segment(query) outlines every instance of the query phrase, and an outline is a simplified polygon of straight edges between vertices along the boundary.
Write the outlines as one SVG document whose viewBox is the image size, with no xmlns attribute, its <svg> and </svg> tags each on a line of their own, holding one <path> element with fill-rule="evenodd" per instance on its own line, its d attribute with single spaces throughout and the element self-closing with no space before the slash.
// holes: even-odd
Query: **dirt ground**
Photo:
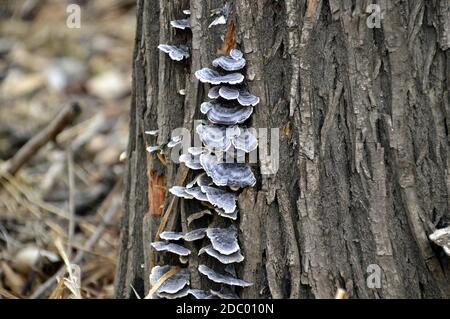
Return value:
<svg viewBox="0 0 450 319">
<path fill-rule="evenodd" d="M 70 1 L 56 0 L 25 0 L 21 1 L 1 1 L 0 9 L 0 298 L 109 298 L 113 296 L 113 289 L 119 228 L 121 196 L 128 131 L 128 111 L 130 103 L 131 69 L 135 22 L 135 0 Z M 38 151 L 28 154 L 17 172 L 6 169 L 22 149 L 48 127 L 57 114 L 76 101 L 81 107 L 81 113 L 53 139 L 48 140 Z M 80 28 L 71 28 L 71 9 L 67 6 L 72 3 L 78 4 L 80 9 Z"/>
</svg>

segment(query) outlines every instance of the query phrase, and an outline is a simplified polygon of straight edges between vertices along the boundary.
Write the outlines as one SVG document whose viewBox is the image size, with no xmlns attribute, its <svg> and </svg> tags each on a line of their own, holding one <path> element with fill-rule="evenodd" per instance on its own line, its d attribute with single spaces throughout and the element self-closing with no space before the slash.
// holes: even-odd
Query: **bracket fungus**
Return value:
<svg viewBox="0 0 450 319">
<path fill-rule="evenodd" d="M 192 181 L 186 185 L 186 188 L 191 188 L 195 186 L 193 185 L 204 186 L 211 186 L 213 183 L 212 179 L 205 173 L 202 173 L 195 177 L 193 181 Z"/>
<path fill-rule="evenodd" d="M 243 53 L 239 50 L 234 48 L 232 49 L 231 49 L 229 54 L 230 56 L 231 57 L 236 60 L 239 60 L 243 58 Z"/>
<path fill-rule="evenodd" d="M 182 269 L 173 275 L 163 282 L 156 292 L 159 296 L 160 293 L 167 294 L 175 294 L 180 291 L 188 285 L 190 284 L 190 275 L 188 269 Z M 150 278 L 150 284 L 155 285 L 158 280 L 166 273 L 171 270 L 171 266 L 167 265 L 163 266 L 155 266 L 151 271 Z"/>
<path fill-rule="evenodd" d="M 208 119 L 196 127 L 196 132 L 202 142 L 202 146 L 188 147 L 187 152 L 180 155 L 179 160 L 192 170 L 205 170 L 185 186 L 174 186 L 169 189 L 170 194 L 186 199 L 196 200 L 209 207 L 213 206 L 219 216 L 229 219 L 227 228 L 205 227 L 211 219 L 204 216 L 213 215 L 209 209 L 186 214 L 187 228 L 197 226 L 193 229 L 184 233 L 175 231 L 162 231 L 159 236 L 161 240 L 150 244 L 158 251 L 166 251 L 178 255 L 181 264 L 188 264 L 196 255 L 196 245 L 190 245 L 191 250 L 181 245 L 168 241 L 178 241 L 191 242 L 201 240 L 207 237 L 210 243 L 200 249 L 198 255 L 206 254 L 224 265 L 225 273 L 219 273 L 202 263 L 198 268 L 199 272 L 213 282 L 226 285 L 217 290 L 206 291 L 189 287 L 190 267 L 184 268 L 161 284 L 156 293 L 157 297 L 172 299 L 185 297 L 189 294 L 198 299 L 232 299 L 239 298 L 234 292 L 234 288 L 229 286 L 247 287 L 253 284 L 237 278 L 234 264 L 242 262 L 244 258 L 239 245 L 236 223 L 239 211 L 237 205 L 238 189 L 256 185 L 256 179 L 249 165 L 244 163 L 246 155 L 258 147 L 258 140 L 250 128 L 238 125 L 247 121 L 253 113 L 253 107 L 259 103 L 260 99 L 245 89 L 244 75 L 238 72 L 245 67 L 246 61 L 242 52 L 237 49 L 231 49 L 228 56 L 221 56 L 212 61 L 212 65 L 221 71 L 205 68 L 195 71 L 196 78 L 202 82 L 214 85 L 208 92 L 208 97 L 212 100 L 201 103 L 200 110 Z M 169 55 L 172 60 L 180 61 L 189 57 L 188 47 L 160 44 L 158 48 Z M 172 268 L 167 265 L 153 267 L 149 282 L 153 285 Z M 230 7 L 228 2 L 224 7 L 217 10 L 212 14 L 217 16 L 211 25 L 226 23 Z M 188 18 L 169 22 L 172 27 L 185 30 L 191 26 Z M 167 145 L 168 149 L 183 143 L 183 136 L 173 136 Z M 149 148 L 151 152 L 163 149 L 163 145 Z M 226 152 L 226 159 L 232 158 L 232 162 L 225 162 L 221 159 Z M 158 130 L 144 132 L 149 135 L 156 135 Z M 183 89 L 178 92 L 184 96 L 187 90 Z M 190 15 L 190 10 L 183 10 L 183 14 Z M 243 159 L 242 163 L 234 161 Z"/>
<path fill-rule="evenodd" d="M 248 91 L 241 89 L 239 92 L 239 97 L 238 95 L 237 99 L 240 105 L 247 106 L 255 106 L 260 103 L 260 98 L 256 96 L 249 93 Z"/>
<path fill-rule="evenodd" d="M 229 255 L 226 255 L 222 254 L 213 248 L 211 244 L 207 246 L 200 249 L 199 254 L 200 255 L 206 252 L 209 256 L 216 258 L 217 260 L 223 264 L 238 263 L 242 262 L 244 260 L 244 256 L 241 254 L 240 250 L 236 252 Z"/>
<path fill-rule="evenodd" d="M 237 229 L 233 226 L 226 228 L 209 228 L 206 230 L 206 234 L 209 239 L 211 243 L 213 248 L 221 254 L 224 255 L 230 255 L 239 251 L 240 249 L 237 239 Z"/>
<path fill-rule="evenodd" d="M 177 197 L 187 199 L 193 199 L 194 197 L 190 194 L 186 192 L 186 188 L 181 186 L 174 186 L 169 189 L 169 192 Z"/>
<path fill-rule="evenodd" d="M 208 27 L 208 28 L 212 28 L 210 27 L 217 25 L 221 25 L 226 24 L 227 20 L 225 16 L 222 15 L 218 17 L 213 20 Z"/>
<path fill-rule="evenodd" d="M 177 135 L 179 136 L 173 136 L 167 145 L 167 147 L 172 148 L 182 143 L 183 136 L 181 135 Z"/>
<path fill-rule="evenodd" d="M 447 255 L 450 256 L 450 226 L 445 228 L 436 230 L 436 231 L 429 236 L 430 240 L 431 240 L 436 244 L 442 247 Z"/>
<path fill-rule="evenodd" d="M 184 240 L 190 242 L 202 239 L 205 237 L 206 233 L 206 228 L 200 228 L 189 232 L 184 235 Z"/>
<path fill-rule="evenodd" d="M 208 92 L 208 97 L 211 99 L 216 99 L 220 97 L 220 90 L 221 86 L 214 86 L 210 88 Z"/>
<path fill-rule="evenodd" d="M 239 59 L 235 59 L 231 57 L 227 56 L 222 56 L 220 57 L 215 59 L 212 63 L 214 67 L 219 67 L 226 71 L 236 71 L 240 70 L 245 67 L 247 61 L 243 58 Z"/>
<path fill-rule="evenodd" d="M 196 130 L 201 140 L 210 151 L 224 151 L 228 150 L 232 143 L 232 139 L 233 139 L 240 134 L 240 129 L 236 126 L 205 125 L 201 124 L 197 126 Z"/>
<path fill-rule="evenodd" d="M 188 249 L 180 245 L 172 243 L 164 242 L 158 241 L 160 242 L 154 242 L 150 245 L 158 251 L 165 251 L 173 253 L 180 256 L 187 256 L 192 252 Z"/>
<path fill-rule="evenodd" d="M 237 104 L 226 105 L 221 102 L 217 100 L 211 100 L 213 101 L 203 102 L 200 109 L 202 113 L 207 115 L 208 119 L 213 123 L 217 124 L 230 125 L 239 124 L 245 122 L 252 115 L 253 111 L 253 107 L 248 107 Z"/>
<path fill-rule="evenodd" d="M 204 83 L 208 83 L 216 85 L 221 84 L 231 84 L 231 85 L 240 83 L 244 80 L 244 76 L 240 73 L 233 73 L 223 74 L 217 71 L 208 68 L 204 68 L 197 71 L 196 70 L 195 75 L 200 81 Z"/>
<path fill-rule="evenodd" d="M 240 92 L 238 88 L 236 88 L 229 86 L 220 86 L 219 91 L 219 96 L 227 100 L 234 100 L 238 98 L 239 96 L 239 92 Z"/>
<path fill-rule="evenodd" d="M 260 98 L 250 93 L 246 90 L 241 88 L 241 89 L 229 86 L 215 86 L 210 89 L 208 93 L 208 97 L 212 99 L 222 98 L 226 100 L 237 100 L 238 103 L 243 106 L 255 106 L 260 103 Z"/>
<path fill-rule="evenodd" d="M 202 169 L 201 163 L 200 162 L 199 155 L 195 156 L 190 154 L 181 154 L 179 158 L 179 160 L 182 164 L 183 163 L 189 168 L 193 170 L 198 170 Z"/>
<path fill-rule="evenodd" d="M 190 195 L 197 200 L 202 201 L 208 201 L 207 195 L 201 190 L 201 187 L 195 187 L 187 188 L 186 186 L 185 192 Z"/>
<path fill-rule="evenodd" d="M 189 19 L 179 19 L 181 20 L 176 20 L 170 21 L 170 23 L 173 28 L 185 30 L 186 29 L 190 29 L 190 24 Z"/>
<path fill-rule="evenodd" d="M 210 290 L 211 294 L 221 299 L 240 299 L 239 296 L 238 296 L 229 289 L 224 289 L 224 287 L 222 287 L 220 291 Z"/>
<path fill-rule="evenodd" d="M 233 139 L 232 142 L 233 146 L 237 149 L 241 150 L 247 153 L 249 153 L 255 150 L 258 146 L 258 141 L 249 128 L 240 127 L 240 134 Z"/>
<path fill-rule="evenodd" d="M 159 237 L 164 240 L 179 240 L 183 239 L 183 235 L 184 236 L 182 233 L 173 231 L 164 231 L 160 233 Z"/>
<path fill-rule="evenodd" d="M 149 153 L 154 153 L 154 152 L 162 150 L 164 148 L 160 145 L 155 145 L 157 146 L 150 146 L 146 148 L 146 151 Z"/>
<path fill-rule="evenodd" d="M 198 269 L 200 273 L 206 276 L 211 280 L 217 283 L 220 283 L 234 286 L 247 287 L 252 285 L 252 284 L 243 280 L 234 277 L 229 275 L 225 275 L 218 273 L 212 269 L 205 265 L 199 265 Z"/>
<path fill-rule="evenodd" d="M 207 215 L 212 215 L 211 211 L 207 209 L 206 209 L 199 212 L 194 213 L 187 217 L 187 223 L 189 227 L 194 221 L 195 221 L 202 218 Z"/>
<path fill-rule="evenodd" d="M 189 51 L 188 47 L 184 46 L 177 46 L 166 44 L 159 44 L 158 49 L 168 54 L 171 59 L 175 61 L 181 61 L 181 60 L 189 58 Z"/>
<path fill-rule="evenodd" d="M 228 16 L 231 8 L 230 5 L 230 3 L 226 3 L 222 8 L 214 9 L 213 8 L 211 16 L 216 16 L 216 18 L 212 21 L 208 27 L 209 28 L 216 25 L 222 25 L 227 23 Z"/>
<path fill-rule="evenodd" d="M 211 178 L 205 173 L 204 173 L 200 175 L 197 180 L 197 185 L 201 187 L 204 186 L 209 186 L 213 185 L 213 182 Z"/>
<path fill-rule="evenodd" d="M 243 187 L 254 186 L 256 183 L 256 179 L 252 171 L 248 165 L 244 163 L 231 163 L 221 162 L 217 160 L 217 158 L 203 153 L 200 157 L 200 161 L 202 166 L 206 172 L 212 179 L 215 185 L 220 186 L 226 186 Z"/>
<path fill-rule="evenodd" d="M 222 209 L 218 209 L 216 208 L 215 210 L 218 214 L 219 216 L 233 220 L 237 220 L 239 210 L 236 208 L 233 212 L 229 213 L 227 213 L 223 210 Z"/>
<path fill-rule="evenodd" d="M 209 151 L 206 148 L 202 147 L 189 147 L 188 149 L 188 153 L 195 156 L 198 156 L 204 153 L 206 153 Z"/>
<path fill-rule="evenodd" d="M 150 130 L 143 132 L 147 135 L 154 136 L 157 136 L 159 132 L 159 130 L 157 129 L 155 130 Z"/>
<path fill-rule="evenodd" d="M 182 298 L 188 296 L 189 292 L 189 287 L 186 287 L 173 294 L 162 292 L 157 293 L 158 297 L 169 299 L 177 299 Z"/>
<path fill-rule="evenodd" d="M 198 289 L 190 289 L 189 292 L 195 299 L 212 299 L 213 295 L 211 292 L 206 291 Z"/>
<path fill-rule="evenodd" d="M 213 187 L 205 186 L 201 186 L 202 190 L 206 193 L 208 200 L 212 205 L 220 208 L 224 210 L 224 212 L 229 214 L 233 213 L 236 209 L 236 202 L 237 198 L 235 194 L 224 190 Z"/>
</svg>

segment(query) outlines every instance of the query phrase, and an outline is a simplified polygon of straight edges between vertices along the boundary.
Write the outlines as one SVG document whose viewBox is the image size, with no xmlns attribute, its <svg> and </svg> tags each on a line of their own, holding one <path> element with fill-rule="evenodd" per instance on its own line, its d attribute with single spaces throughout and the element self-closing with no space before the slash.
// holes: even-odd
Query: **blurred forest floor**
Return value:
<svg viewBox="0 0 450 319">
<path fill-rule="evenodd" d="M 2 1 L 0 8 L 0 298 L 109 298 L 113 296 L 113 284 L 116 264 L 124 159 L 128 135 L 128 111 L 130 103 L 131 71 L 135 24 L 135 0 L 86 0 L 82 1 L 42 0 Z M 78 101 L 82 110 L 74 122 L 30 157 L 16 175 L 8 174 L 3 168 L 25 143 L 40 133 L 69 101 Z M 81 28 L 70 28 L 65 24 L 69 14 L 65 10 L 70 3 L 79 3 L 81 8 Z"/>
</svg>

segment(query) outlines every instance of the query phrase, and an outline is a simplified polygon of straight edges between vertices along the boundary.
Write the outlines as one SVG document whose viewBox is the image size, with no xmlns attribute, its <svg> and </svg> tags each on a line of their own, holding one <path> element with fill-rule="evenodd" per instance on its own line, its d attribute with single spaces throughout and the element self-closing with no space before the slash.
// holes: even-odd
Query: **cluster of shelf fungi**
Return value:
<svg viewBox="0 0 450 319">
<path fill-rule="evenodd" d="M 188 227 L 192 225 L 192 221 L 216 213 L 227 222 L 225 227 L 207 227 L 194 229 L 186 233 L 171 231 L 160 232 L 159 240 L 151 244 L 156 251 L 170 253 L 178 257 L 181 264 L 186 265 L 192 251 L 184 246 L 185 242 L 203 241 L 207 244 L 198 251 L 198 255 L 204 254 L 224 265 L 222 272 L 203 264 L 198 265 L 198 272 L 221 287 L 218 291 L 195 289 L 190 287 L 190 271 L 185 267 L 166 279 L 162 277 L 171 270 L 173 265 L 156 266 L 151 270 L 150 283 L 153 287 L 159 283 L 153 298 L 181 298 L 190 295 L 198 299 L 221 298 L 238 298 L 233 288 L 251 286 L 249 282 L 237 278 L 234 264 L 242 262 L 244 258 L 239 245 L 236 225 L 238 217 L 237 197 L 240 189 L 256 185 L 256 179 L 249 165 L 245 163 L 245 155 L 255 150 L 258 145 L 257 139 L 244 124 L 252 115 L 253 109 L 259 102 L 259 98 L 251 94 L 244 87 L 244 75 L 240 72 L 247 64 L 242 52 L 232 48 L 228 55 L 218 57 L 211 64 L 217 69 L 203 68 L 195 73 L 197 79 L 212 86 L 207 94 L 210 100 L 201 104 L 200 111 L 209 119 L 200 123 L 195 129 L 202 143 L 201 147 L 190 147 L 187 153 L 180 156 L 179 160 L 190 169 L 198 172 L 197 176 L 185 186 L 174 186 L 168 191 L 175 196 L 189 200 L 196 200 L 210 207 L 199 212 L 191 214 L 187 219 Z M 172 60 L 179 61 L 189 58 L 189 48 L 185 46 L 176 46 L 162 43 L 158 48 L 169 55 Z M 174 136 L 167 145 L 148 146 L 147 152 L 161 151 L 166 147 L 170 149 L 183 142 L 181 136 Z M 225 7 L 216 12 L 217 16 L 210 26 L 225 23 L 229 8 Z M 189 29 L 189 19 L 171 21 L 171 27 L 184 30 Z M 156 135 L 158 130 L 145 132 L 151 135 Z M 189 15 L 189 11 L 185 9 L 184 14 Z"/>
</svg>

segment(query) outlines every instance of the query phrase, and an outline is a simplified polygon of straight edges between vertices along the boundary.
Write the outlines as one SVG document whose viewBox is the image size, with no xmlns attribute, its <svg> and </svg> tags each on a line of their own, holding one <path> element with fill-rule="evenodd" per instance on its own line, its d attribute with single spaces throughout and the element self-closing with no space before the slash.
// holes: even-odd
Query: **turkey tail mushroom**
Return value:
<svg viewBox="0 0 450 319">
<path fill-rule="evenodd" d="M 246 61 L 243 54 L 240 50 L 234 48 L 229 51 L 229 56 L 221 56 L 212 61 L 212 65 L 220 70 L 204 68 L 195 72 L 196 78 L 203 83 L 215 85 L 208 91 L 208 96 L 211 100 L 200 104 L 200 111 L 209 119 L 196 127 L 196 132 L 200 138 L 202 146 L 191 147 L 179 157 L 180 162 L 193 170 L 204 170 L 185 186 L 174 186 L 169 189 L 169 193 L 181 198 L 196 201 L 211 208 L 193 213 L 186 217 L 183 233 L 169 230 L 161 232 L 159 236 L 162 241 L 152 242 L 152 247 L 158 251 L 167 252 L 178 255 L 182 265 L 197 257 L 197 253 L 193 254 L 195 247 L 194 241 L 210 241 L 198 251 L 198 255 L 206 255 L 224 265 L 225 273 L 221 273 L 203 264 L 198 265 L 198 272 L 217 284 L 223 284 L 218 291 L 212 290 L 208 291 L 189 287 L 190 267 L 184 268 L 167 279 L 156 289 L 156 297 L 172 299 L 185 297 L 189 295 L 197 299 L 209 299 L 214 298 L 229 299 L 240 298 L 235 294 L 233 287 L 247 287 L 253 284 L 238 278 L 233 265 L 242 262 L 245 258 L 239 246 L 237 226 L 238 214 L 237 200 L 241 188 L 250 187 L 256 185 L 256 179 L 249 164 L 237 162 L 224 162 L 218 158 L 225 152 L 232 151 L 233 159 L 239 160 L 238 150 L 243 154 L 252 152 L 258 147 L 258 141 L 251 128 L 244 124 L 252 115 L 253 109 L 260 101 L 259 97 L 253 95 L 244 88 L 244 75 L 236 71 L 245 69 Z M 174 61 L 180 61 L 189 57 L 188 47 L 161 44 L 158 48 L 169 55 Z M 191 228 L 196 224 L 204 224 L 214 210 L 228 227 L 216 227 Z M 149 282 L 153 285 L 172 268 L 168 265 L 153 267 Z M 212 25 L 226 23 L 230 7 L 227 5 L 214 13 L 216 17 Z M 189 19 L 171 20 L 171 26 L 180 29 L 190 28 Z M 170 148 L 182 143 L 182 136 L 174 136 L 166 146 Z M 159 151 L 163 146 L 155 146 L 148 149 L 149 152 Z M 169 241 L 185 242 L 190 249 L 178 244 Z M 145 132 L 150 135 L 157 135 L 157 130 Z M 189 15 L 191 11 L 185 10 L 184 14 Z"/>
</svg>

